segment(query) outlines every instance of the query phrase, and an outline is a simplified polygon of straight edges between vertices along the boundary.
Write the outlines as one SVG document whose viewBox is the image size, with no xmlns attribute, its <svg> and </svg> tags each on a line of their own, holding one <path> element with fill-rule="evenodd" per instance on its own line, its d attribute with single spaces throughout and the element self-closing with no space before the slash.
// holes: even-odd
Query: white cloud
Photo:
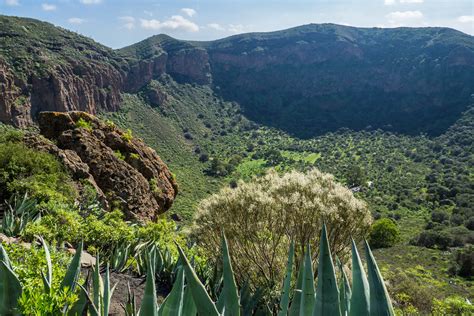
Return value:
<svg viewBox="0 0 474 316">
<path fill-rule="evenodd" d="M 57 6 L 52 4 L 44 3 L 41 5 L 42 9 L 42 10 L 47 11 L 55 11 L 57 8 Z"/>
<path fill-rule="evenodd" d="M 461 16 L 457 18 L 457 21 L 463 23 L 473 23 L 474 21 L 474 15 L 469 15 L 471 16 Z"/>
<path fill-rule="evenodd" d="M 80 0 L 81 3 L 87 5 L 95 4 L 99 4 L 103 1 L 101 0 Z"/>
<path fill-rule="evenodd" d="M 181 11 L 183 13 L 189 17 L 190 17 L 194 16 L 197 12 L 194 9 L 190 8 L 182 8 Z"/>
<path fill-rule="evenodd" d="M 135 18 L 130 16 L 122 16 L 124 17 L 119 17 L 119 21 L 120 19 L 123 23 L 123 27 L 130 30 L 135 28 Z"/>
<path fill-rule="evenodd" d="M 179 15 L 174 15 L 169 19 L 162 22 L 156 19 L 149 19 L 151 20 L 144 19 L 140 19 L 140 23 L 141 27 L 145 29 L 156 30 L 174 30 L 190 32 L 195 32 L 199 31 L 199 26 L 191 21 Z"/>
<path fill-rule="evenodd" d="M 19 1 L 20 0 L 5 0 L 5 4 L 8 6 L 18 6 L 20 4 Z"/>
<path fill-rule="evenodd" d="M 424 2 L 424 0 L 399 0 L 401 4 L 419 4 Z"/>
<path fill-rule="evenodd" d="M 392 12 L 386 15 L 387 18 L 393 20 L 399 20 L 414 19 L 418 19 L 423 18 L 423 13 L 419 11 L 394 11 L 396 12 Z"/>
<path fill-rule="evenodd" d="M 206 25 L 208 26 L 206 27 L 219 31 L 223 31 L 226 29 L 219 24 L 217 23 L 211 23 Z"/>
<path fill-rule="evenodd" d="M 423 13 L 419 11 L 395 11 L 390 13 L 386 15 L 390 26 L 394 27 L 409 26 L 425 26 L 424 17 Z"/>
<path fill-rule="evenodd" d="M 86 20 L 81 18 L 73 17 L 71 18 L 69 18 L 68 21 L 69 23 L 74 24 L 81 24 L 85 22 Z"/>
<path fill-rule="evenodd" d="M 392 5 L 396 4 L 396 0 L 384 0 L 384 4 L 387 5 Z"/>
<path fill-rule="evenodd" d="M 238 25 L 233 24 L 229 24 L 228 31 L 232 33 L 243 33 L 244 31 L 244 26 L 241 24 L 236 24 Z"/>
</svg>

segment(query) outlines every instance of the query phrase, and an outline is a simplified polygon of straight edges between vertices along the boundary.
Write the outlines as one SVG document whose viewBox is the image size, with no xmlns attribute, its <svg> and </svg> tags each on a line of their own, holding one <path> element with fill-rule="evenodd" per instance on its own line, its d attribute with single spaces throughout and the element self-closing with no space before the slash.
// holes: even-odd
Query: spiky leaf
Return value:
<svg viewBox="0 0 474 316">
<path fill-rule="evenodd" d="M 0 315 L 21 315 L 17 309 L 18 305 L 18 299 L 20 298 L 22 291 L 22 287 L 18 278 L 14 272 L 9 268 L 4 261 L 0 261 Z"/>
<path fill-rule="evenodd" d="M 216 307 L 214 303 L 209 296 L 204 287 L 197 276 L 194 270 L 191 266 L 183 251 L 179 245 L 177 245 L 180 256 L 182 260 L 184 266 L 186 279 L 190 288 L 197 310 L 200 315 L 214 316 L 218 316 L 219 314 Z"/>
<path fill-rule="evenodd" d="M 291 302 L 289 314 L 291 316 L 299 316 L 301 307 L 301 300 L 303 283 L 305 260 L 301 260 L 300 268 L 298 274 L 297 281 L 292 301 Z"/>
<path fill-rule="evenodd" d="M 158 316 L 179 316 L 183 315 L 184 291 L 184 269 L 179 266 L 176 279 L 173 286 L 172 290 L 163 303 L 159 309 Z"/>
<path fill-rule="evenodd" d="M 350 308 L 351 288 L 347 277 L 342 264 L 339 259 L 340 258 L 336 258 L 336 261 L 339 268 L 340 273 L 339 286 L 339 302 L 342 316 L 348 315 Z"/>
<path fill-rule="evenodd" d="M 151 264 L 154 260 L 150 254 L 149 254 L 147 274 L 145 289 L 141 304 L 140 310 L 139 312 L 139 316 L 158 316 L 158 309 L 156 291 L 154 273 L 154 269 Z"/>
<path fill-rule="evenodd" d="M 367 264 L 368 272 L 368 280 L 370 291 L 370 315 L 385 316 L 390 316 L 395 315 L 393 309 L 391 301 L 386 288 L 382 277 L 373 255 L 367 241 L 365 241 L 366 255 Z"/>
<path fill-rule="evenodd" d="M 330 248 L 327 236 L 326 225 L 323 226 L 320 242 L 320 247 L 318 269 L 318 274 L 316 300 L 313 315 L 340 315 L 339 296 L 335 271 L 331 255 Z"/>
<path fill-rule="evenodd" d="M 300 307 L 300 316 L 311 315 L 313 311 L 315 304 L 315 295 L 314 278 L 314 274 L 312 264 L 310 244 L 307 244 L 304 262 L 304 270 L 302 287 L 302 291 Z"/>
<path fill-rule="evenodd" d="M 75 290 L 77 280 L 78 280 L 80 273 L 81 263 L 81 259 L 83 247 L 83 243 L 81 242 L 78 247 L 77 246 L 76 252 L 68 268 L 64 278 L 62 281 L 60 286 L 61 290 L 68 288 L 71 292 Z"/>
<path fill-rule="evenodd" d="M 354 240 L 352 240 L 352 292 L 350 304 L 350 308 L 349 315 L 353 316 L 364 315 L 369 315 L 369 296 L 370 298 L 369 286 L 365 272 Z"/>
<path fill-rule="evenodd" d="M 294 245 L 293 240 L 290 245 L 288 256 L 286 272 L 286 274 L 284 282 L 282 288 L 280 300 L 280 310 L 278 315 L 281 316 L 286 316 L 288 312 L 289 303 L 290 297 L 290 290 L 292 273 L 293 267 L 294 249 Z"/>
<path fill-rule="evenodd" d="M 224 285 L 223 289 L 224 297 L 225 315 L 234 316 L 240 316 L 240 305 L 237 287 L 233 271 L 230 257 L 228 248 L 228 244 L 226 239 L 224 235 L 222 237 L 222 244 L 223 266 L 223 273 Z"/>
</svg>

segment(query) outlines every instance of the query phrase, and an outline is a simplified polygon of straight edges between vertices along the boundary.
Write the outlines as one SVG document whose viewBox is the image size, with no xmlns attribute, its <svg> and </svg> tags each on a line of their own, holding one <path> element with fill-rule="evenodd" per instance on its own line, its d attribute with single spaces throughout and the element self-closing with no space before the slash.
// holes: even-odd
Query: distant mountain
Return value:
<svg viewBox="0 0 474 316">
<path fill-rule="evenodd" d="M 391 29 L 346 27 L 332 24 L 308 25 L 277 32 L 244 34 L 209 42 L 190 42 L 177 40 L 165 35 L 157 35 L 131 46 L 114 51 L 77 34 L 35 20 L 0 16 L 0 121 L 26 125 L 40 110 L 64 110 L 79 109 L 94 113 L 99 109 L 113 111 L 120 105 L 122 92 L 136 93 L 164 74 L 169 74 L 176 82 L 211 86 L 215 93 L 227 100 L 238 102 L 248 118 L 256 122 L 281 129 L 299 137 L 308 137 L 345 127 L 356 130 L 380 128 L 401 133 L 439 135 L 453 124 L 467 107 L 474 92 L 474 37 L 446 28 L 399 28 Z"/>
</svg>

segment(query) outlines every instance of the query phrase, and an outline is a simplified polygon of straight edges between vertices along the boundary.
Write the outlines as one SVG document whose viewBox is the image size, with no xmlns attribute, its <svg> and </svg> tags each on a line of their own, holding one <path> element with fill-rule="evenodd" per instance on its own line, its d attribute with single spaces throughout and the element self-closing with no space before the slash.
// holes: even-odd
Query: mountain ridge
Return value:
<svg viewBox="0 0 474 316">
<path fill-rule="evenodd" d="M 453 29 L 437 27 L 421 28 L 359 28 L 328 23 L 303 25 L 280 31 L 240 34 L 213 41 L 182 41 L 163 34 L 153 36 L 137 43 L 117 50 L 113 50 L 82 36 L 34 19 L 0 16 L 0 23 L 5 31 L 0 36 L 3 47 L 0 51 L 0 121 L 20 126 L 28 126 L 41 110 L 82 110 L 95 114 L 100 111 L 116 111 L 122 102 L 121 93 L 137 93 L 153 80 L 167 73 L 177 82 L 210 85 L 221 98 L 240 104 L 244 114 L 255 122 L 277 128 L 296 136 L 306 138 L 345 127 L 356 130 L 380 128 L 401 133 L 439 135 L 455 122 L 466 108 L 474 91 L 474 37 Z M 13 39 L 21 35 L 22 39 L 19 43 Z M 27 47 L 34 40 L 33 48 Z"/>
</svg>

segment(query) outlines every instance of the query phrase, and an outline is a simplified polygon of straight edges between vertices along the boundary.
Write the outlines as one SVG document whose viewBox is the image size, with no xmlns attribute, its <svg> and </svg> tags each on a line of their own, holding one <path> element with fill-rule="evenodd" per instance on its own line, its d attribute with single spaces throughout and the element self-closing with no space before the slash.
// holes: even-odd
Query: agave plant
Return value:
<svg viewBox="0 0 474 316">
<path fill-rule="evenodd" d="M 18 308 L 18 300 L 22 294 L 23 288 L 16 274 L 15 273 L 5 249 L 0 245 L 0 315 L 20 315 Z M 60 291 L 65 291 L 71 293 L 75 291 L 77 281 L 80 274 L 80 264 L 83 245 L 80 243 L 63 279 L 60 285 Z M 45 294 L 50 294 L 52 290 L 53 276 L 51 259 L 49 249 L 45 241 L 41 237 L 40 240 L 45 251 L 46 263 L 46 273 L 41 270 Z M 64 306 L 63 310 L 64 314 L 68 310 L 68 306 Z"/>
<path fill-rule="evenodd" d="M 110 279 L 109 266 L 107 263 L 105 270 L 103 279 L 100 273 L 101 268 L 100 265 L 99 255 L 97 255 L 95 265 L 92 272 L 92 291 L 86 289 L 87 285 L 87 280 L 84 285 L 80 285 L 81 289 L 81 295 L 79 299 L 68 314 L 69 315 L 82 315 L 84 311 L 88 310 L 89 314 L 92 316 L 108 316 L 111 303 L 112 296 L 117 284 L 115 284 L 111 289 L 110 284 Z"/>
<path fill-rule="evenodd" d="M 394 315 L 392 305 L 379 270 L 369 246 L 365 243 L 368 271 L 368 279 L 364 270 L 354 241 L 352 247 L 353 269 L 352 273 L 353 283 L 351 288 L 341 262 L 338 263 L 341 278 L 337 279 L 335 267 L 331 255 L 327 234 L 326 226 L 323 226 L 319 252 L 318 275 L 316 285 L 314 281 L 314 275 L 310 245 L 307 246 L 298 274 L 295 287 L 291 296 L 291 281 L 293 272 L 294 246 L 292 242 L 289 250 L 286 274 L 281 293 L 278 316 L 293 315 L 303 316 L 310 315 Z M 178 247 L 180 255 L 181 264 L 172 291 L 161 306 L 157 306 L 154 279 L 154 272 L 148 271 L 145 293 L 138 315 L 209 315 L 213 316 L 222 315 L 251 315 L 257 304 L 249 304 L 249 294 L 242 291 L 239 297 L 230 259 L 227 242 L 224 236 L 222 242 L 223 272 L 223 286 L 217 301 L 213 301 L 196 274 L 181 248 Z M 272 315 L 267 307 L 260 311 L 265 315 Z"/>
<path fill-rule="evenodd" d="M 29 222 L 32 222 L 40 219 L 41 215 L 36 206 L 37 205 L 36 200 L 29 198 L 26 193 L 20 200 L 18 196 L 14 196 L 11 201 L 6 203 L 7 209 L 4 214 L 2 221 L 2 231 L 6 236 L 11 237 L 19 236 Z"/>
</svg>

